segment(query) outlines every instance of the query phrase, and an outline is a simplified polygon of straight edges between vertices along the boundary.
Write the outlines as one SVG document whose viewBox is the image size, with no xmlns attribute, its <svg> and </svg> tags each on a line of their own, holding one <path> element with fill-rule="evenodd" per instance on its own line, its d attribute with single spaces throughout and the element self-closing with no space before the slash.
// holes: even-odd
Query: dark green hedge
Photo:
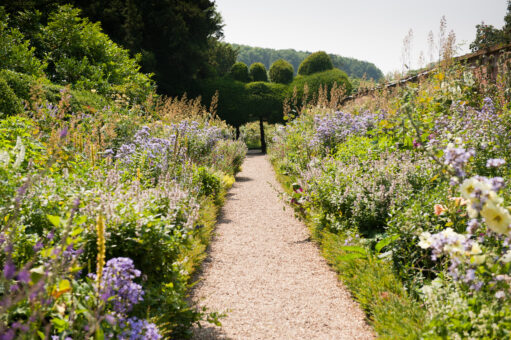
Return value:
<svg viewBox="0 0 511 340">
<path fill-rule="evenodd" d="M 288 62 L 282 59 L 279 59 L 272 64 L 269 71 L 269 74 L 271 82 L 275 83 L 288 84 L 292 82 L 294 74 L 294 70 L 292 65 Z"/>
<path fill-rule="evenodd" d="M 300 65 L 298 69 L 298 74 L 304 76 L 333 69 L 332 61 L 329 55 L 322 51 L 320 51 L 312 54 L 307 57 Z"/>
<path fill-rule="evenodd" d="M 267 82 L 268 80 L 267 72 L 266 68 L 263 63 L 258 62 L 252 64 L 249 71 L 250 73 L 251 80 L 255 82 L 260 81 Z"/>
<path fill-rule="evenodd" d="M 297 76 L 294 80 L 289 86 L 287 95 L 291 96 L 295 87 L 296 87 L 299 101 L 301 101 L 303 96 L 304 87 L 307 83 L 309 96 L 311 96 L 315 93 L 317 93 L 321 85 L 326 85 L 329 91 L 335 82 L 339 86 L 343 86 L 346 90 L 346 96 L 352 91 L 352 86 L 345 72 L 338 69 L 333 69 L 331 70 L 325 71 L 317 73 L 307 76 Z"/>
</svg>

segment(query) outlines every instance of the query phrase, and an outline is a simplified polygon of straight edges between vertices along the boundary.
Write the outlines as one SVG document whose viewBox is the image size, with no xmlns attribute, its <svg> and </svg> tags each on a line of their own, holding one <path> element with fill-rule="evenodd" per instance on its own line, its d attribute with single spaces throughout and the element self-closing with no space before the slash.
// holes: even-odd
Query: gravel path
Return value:
<svg viewBox="0 0 511 340">
<path fill-rule="evenodd" d="M 307 228 L 294 218 L 292 209 L 283 210 L 284 205 L 272 187 L 280 188 L 270 164 L 264 155 L 251 153 L 247 158 L 234 186 L 230 191 L 216 230 L 216 235 L 211 244 L 209 256 L 204 262 L 200 281 L 192 293 L 192 300 L 199 306 L 207 306 L 208 310 L 225 312 L 228 317 L 221 319 L 222 328 L 206 324 L 194 330 L 194 339 L 370 339 L 374 337 L 364 320 L 364 314 L 321 256 L 317 247 L 310 240 Z"/>
</svg>

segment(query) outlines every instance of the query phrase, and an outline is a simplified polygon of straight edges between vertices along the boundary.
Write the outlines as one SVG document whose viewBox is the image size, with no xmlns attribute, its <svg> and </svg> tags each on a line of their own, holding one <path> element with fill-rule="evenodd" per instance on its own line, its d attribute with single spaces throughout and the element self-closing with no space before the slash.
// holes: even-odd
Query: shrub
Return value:
<svg viewBox="0 0 511 340">
<path fill-rule="evenodd" d="M 333 65 L 330 57 L 323 51 L 319 51 L 312 54 L 307 57 L 300 65 L 298 69 L 298 75 L 310 75 L 316 73 L 333 69 Z"/>
<path fill-rule="evenodd" d="M 298 98 L 301 101 L 304 91 L 304 87 L 306 83 L 308 87 L 308 93 L 312 95 L 317 94 L 321 86 L 327 86 L 327 91 L 329 93 L 335 82 L 339 87 L 344 87 L 346 94 L 350 93 L 352 88 L 351 84 L 345 72 L 338 69 L 334 69 L 330 70 L 317 73 L 307 76 L 300 76 L 296 77 L 289 87 L 288 96 L 292 95 L 292 91 L 296 86 Z"/>
<path fill-rule="evenodd" d="M 263 64 L 259 62 L 255 62 L 257 63 L 253 63 L 250 67 L 250 75 L 251 79 L 255 82 L 260 81 L 267 82 L 268 80 L 267 71 L 264 65 L 265 64 Z"/>
<path fill-rule="evenodd" d="M 0 9 L 0 69 L 6 69 L 36 75 L 41 75 L 45 66 L 40 60 L 35 57 L 34 52 L 34 48 L 31 48 L 28 40 L 26 40 L 22 33 L 18 29 L 8 27 L 8 19 L 4 12 Z"/>
<path fill-rule="evenodd" d="M 288 62 L 282 59 L 279 59 L 272 64 L 269 71 L 269 74 L 271 82 L 275 83 L 288 84 L 292 82 L 294 74 L 294 70 L 292 65 Z"/>
<path fill-rule="evenodd" d="M 9 70 L 4 69 L 0 71 L 0 78 L 3 78 L 18 97 L 22 99 L 29 100 L 30 98 L 30 90 L 34 85 L 36 81 L 36 78 L 30 75 Z"/>
<path fill-rule="evenodd" d="M 23 106 L 21 105 L 21 101 L 3 78 L 0 78 L 0 118 L 4 118 L 7 116 L 18 114 L 23 112 Z"/>
<path fill-rule="evenodd" d="M 102 32 L 99 23 L 91 23 L 86 19 L 80 18 L 80 10 L 67 5 L 61 7 L 49 16 L 48 24 L 41 32 L 44 50 L 48 64 L 47 74 L 52 81 L 63 85 L 72 84 L 75 88 L 93 89 L 102 94 L 119 93 L 125 93 L 142 101 L 154 88 L 149 76 L 139 73 L 140 66 L 138 64 L 140 57 L 131 58 L 128 51 L 122 48 L 110 40 L 108 36 Z"/>
<path fill-rule="evenodd" d="M 242 62 L 236 62 L 232 67 L 230 73 L 230 75 L 234 80 L 246 83 L 250 81 L 249 73 L 248 68 L 246 64 Z"/>
</svg>

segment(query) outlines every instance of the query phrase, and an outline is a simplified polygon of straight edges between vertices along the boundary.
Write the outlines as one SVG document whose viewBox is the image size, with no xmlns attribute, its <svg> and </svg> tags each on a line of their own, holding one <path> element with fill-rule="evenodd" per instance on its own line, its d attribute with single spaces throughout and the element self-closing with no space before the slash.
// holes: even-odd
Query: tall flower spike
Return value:
<svg viewBox="0 0 511 340">
<path fill-rule="evenodd" d="M 105 253 L 106 251 L 104 234 L 105 228 L 105 221 L 103 216 L 99 215 L 97 218 L 96 228 L 97 236 L 97 252 L 98 250 L 97 259 L 97 268 L 96 270 L 98 289 L 102 278 L 102 274 L 105 263 Z"/>
</svg>

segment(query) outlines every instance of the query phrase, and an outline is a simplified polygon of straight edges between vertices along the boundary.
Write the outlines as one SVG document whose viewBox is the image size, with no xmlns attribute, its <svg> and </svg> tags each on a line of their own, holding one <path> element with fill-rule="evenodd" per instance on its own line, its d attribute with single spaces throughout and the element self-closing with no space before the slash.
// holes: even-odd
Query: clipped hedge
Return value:
<svg viewBox="0 0 511 340">
<path fill-rule="evenodd" d="M 298 99 L 301 101 L 303 97 L 304 89 L 305 84 L 307 84 L 309 97 L 316 93 L 316 95 L 320 87 L 326 85 L 329 92 L 335 82 L 338 86 L 342 86 L 345 88 L 347 96 L 351 92 L 352 86 L 345 72 L 335 68 L 335 69 L 330 70 L 317 73 L 307 76 L 297 76 L 294 80 L 290 85 L 288 89 L 288 96 L 291 96 L 296 86 Z"/>
<path fill-rule="evenodd" d="M 272 64 L 269 71 L 269 74 L 271 82 L 274 83 L 288 84 L 292 82 L 294 74 L 294 69 L 292 65 L 288 62 L 282 59 L 279 59 Z"/>
<path fill-rule="evenodd" d="M 298 74 L 303 76 L 334 69 L 331 59 L 329 55 L 322 51 L 317 52 L 313 53 L 306 58 L 300 65 L 298 69 Z"/>
<path fill-rule="evenodd" d="M 246 64 L 242 62 L 236 62 L 232 67 L 230 73 L 231 78 L 237 81 L 248 83 L 250 80 L 249 72 L 248 68 Z"/>
<path fill-rule="evenodd" d="M 255 82 L 261 81 L 266 82 L 268 81 L 267 71 L 265 65 L 259 62 L 256 62 L 251 65 L 249 70 L 250 74 L 251 80 Z"/>
</svg>

